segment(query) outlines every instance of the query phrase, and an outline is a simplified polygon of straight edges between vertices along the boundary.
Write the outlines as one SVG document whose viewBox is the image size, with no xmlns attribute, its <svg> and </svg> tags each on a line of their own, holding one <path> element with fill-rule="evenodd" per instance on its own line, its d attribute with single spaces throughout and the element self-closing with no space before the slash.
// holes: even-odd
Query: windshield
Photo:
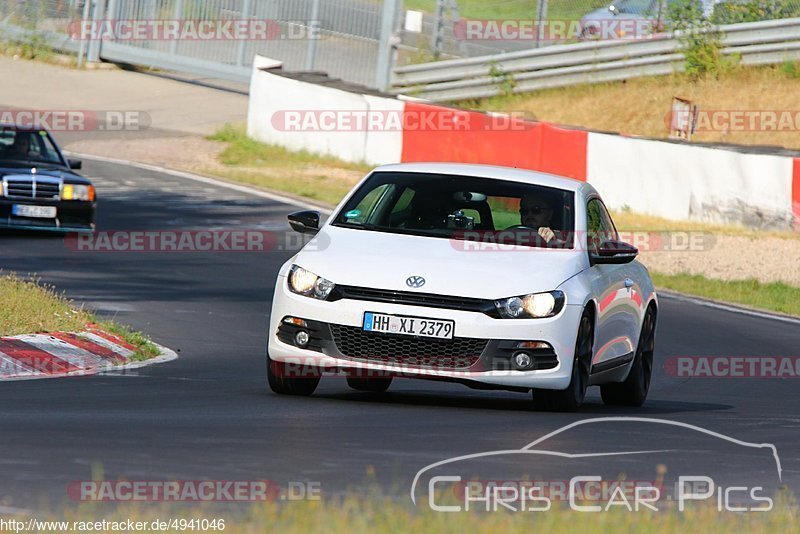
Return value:
<svg viewBox="0 0 800 534">
<path fill-rule="evenodd" d="M 465 176 L 402 172 L 376 172 L 369 177 L 334 218 L 332 225 L 363 230 L 537 247 L 560 248 L 572 248 L 574 224 L 574 193 L 564 190 L 516 182 Z"/>
<path fill-rule="evenodd" d="M 17 130 L 13 128 L 2 128 L 0 132 L 0 163 L 7 162 L 17 162 L 40 163 L 60 165 L 64 163 L 46 131 L 35 131 Z"/>
<path fill-rule="evenodd" d="M 654 0 L 621 0 L 613 3 L 619 13 L 623 13 L 643 15 L 653 14 L 656 10 L 657 6 L 657 2 Z"/>
</svg>

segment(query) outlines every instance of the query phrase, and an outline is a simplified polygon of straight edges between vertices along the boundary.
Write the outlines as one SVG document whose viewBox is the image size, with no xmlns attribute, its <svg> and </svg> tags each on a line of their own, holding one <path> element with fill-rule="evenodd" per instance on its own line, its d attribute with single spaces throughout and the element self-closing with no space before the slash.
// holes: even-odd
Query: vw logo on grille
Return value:
<svg viewBox="0 0 800 534">
<path fill-rule="evenodd" d="M 426 282 L 424 278 L 420 276 L 411 276 L 406 279 L 406 283 L 408 287 L 415 288 L 419 288 L 423 286 Z"/>
<path fill-rule="evenodd" d="M 421 287 L 425 285 L 425 279 L 420 276 L 409 276 L 406 280 L 406 285 L 409 287 Z"/>
</svg>

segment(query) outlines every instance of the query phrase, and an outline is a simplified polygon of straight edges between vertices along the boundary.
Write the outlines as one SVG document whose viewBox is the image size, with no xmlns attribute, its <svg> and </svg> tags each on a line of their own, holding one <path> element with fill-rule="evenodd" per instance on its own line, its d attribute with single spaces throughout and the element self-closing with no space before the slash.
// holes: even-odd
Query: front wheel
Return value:
<svg viewBox="0 0 800 534">
<path fill-rule="evenodd" d="M 271 390 L 276 393 L 286 395 L 309 396 L 314 392 L 320 381 L 321 373 L 319 369 L 314 367 L 295 365 L 290 365 L 272 360 L 267 353 L 266 364 L 266 368 L 268 383 Z"/>
<path fill-rule="evenodd" d="M 589 380 L 589 368 L 592 357 L 594 337 L 592 317 L 586 310 L 580 320 L 570 385 L 564 390 L 555 390 L 533 389 L 533 396 L 534 408 L 541 411 L 572 412 L 579 410 L 583 403 L 585 398 Z"/>
<path fill-rule="evenodd" d="M 607 384 L 601 386 L 601 396 L 605 405 L 628 406 L 639 407 L 643 405 L 648 395 L 652 375 L 654 355 L 654 344 L 656 320 L 656 313 L 652 308 L 647 311 L 643 322 L 642 329 L 633 364 L 627 379 L 623 383 Z"/>
</svg>

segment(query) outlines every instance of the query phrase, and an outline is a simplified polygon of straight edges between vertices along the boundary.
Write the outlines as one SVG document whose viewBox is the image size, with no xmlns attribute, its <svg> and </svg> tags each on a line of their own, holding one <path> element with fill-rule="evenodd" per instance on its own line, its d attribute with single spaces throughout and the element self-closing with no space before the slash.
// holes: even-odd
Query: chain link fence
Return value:
<svg viewBox="0 0 800 534">
<path fill-rule="evenodd" d="M 379 55 L 393 49 L 388 45 L 401 17 L 402 0 L 188 0 L 0 0 L 0 38 L 29 41 L 47 36 L 47 42 L 55 48 L 74 51 L 86 49 L 89 59 L 130 60 L 136 64 L 161 67 L 185 64 L 187 72 L 213 73 L 214 65 L 219 65 L 221 77 L 237 76 L 244 80 L 256 54 L 279 60 L 288 71 L 320 71 L 349 82 L 375 87 L 380 85 L 381 62 L 390 63 L 390 59 Z M 170 34 L 170 22 L 178 32 Z M 211 36 L 204 39 L 203 32 Z"/>
<path fill-rule="evenodd" d="M 417 63 L 442 59 L 488 55 L 581 41 L 590 38 L 618 38 L 619 34 L 611 35 L 622 21 L 651 23 L 654 31 L 669 29 L 671 11 L 680 3 L 695 2 L 711 23 L 718 25 L 787 18 L 800 17 L 800 0 L 615 0 L 471 0 L 406 0 L 406 9 L 419 11 L 423 14 L 421 31 L 414 32 L 403 29 L 402 40 L 406 53 L 401 55 L 401 64 Z"/>
<path fill-rule="evenodd" d="M 670 7 L 679 2 L 695 1 L 702 4 L 705 15 L 716 25 L 800 16 L 800 0 L 616 0 L 613 4 L 608 0 L 0 0 L 0 38 L 47 44 L 58 49 L 87 54 L 90 60 L 104 59 L 246 81 L 253 58 L 257 54 L 282 61 L 287 71 L 321 71 L 345 81 L 385 89 L 391 67 L 454 58 L 484 56 L 604 37 L 581 33 L 592 24 L 610 27 L 622 20 L 639 19 L 653 21 L 657 28 L 668 28 Z M 267 20 L 269 35 L 256 38 L 168 38 L 163 35 L 145 34 L 143 38 L 125 38 L 113 30 L 94 39 L 81 38 L 81 22 L 207 21 L 222 27 L 226 21 Z"/>
</svg>

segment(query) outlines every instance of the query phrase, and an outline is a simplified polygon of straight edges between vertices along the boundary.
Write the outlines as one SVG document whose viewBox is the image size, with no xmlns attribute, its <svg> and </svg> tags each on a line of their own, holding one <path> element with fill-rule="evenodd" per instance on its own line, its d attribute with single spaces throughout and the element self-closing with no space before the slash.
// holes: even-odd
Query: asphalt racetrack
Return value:
<svg viewBox="0 0 800 534">
<path fill-rule="evenodd" d="M 781 479 L 765 449 L 751 448 L 685 428 L 640 421 L 614 421 L 577 427 L 551 439 L 550 450 L 597 452 L 643 449 L 659 453 L 581 460 L 585 475 L 652 477 L 657 465 L 669 461 L 694 474 L 788 486 L 800 491 L 800 379 L 710 378 L 675 377 L 664 369 L 669 358 L 679 356 L 800 356 L 800 323 L 753 316 L 666 297 L 661 298 L 654 379 L 648 402 L 642 409 L 605 408 L 595 387 L 591 389 L 588 405 L 577 415 L 533 412 L 529 395 L 502 391 L 479 391 L 455 384 L 399 379 L 384 396 L 350 391 L 342 377 L 325 378 L 312 398 L 281 397 L 268 391 L 264 375 L 268 317 L 277 268 L 293 254 L 286 214 L 299 208 L 225 187 L 123 165 L 84 160 L 84 173 L 98 185 L 98 229 L 102 231 L 251 230 L 274 232 L 277 246 L 265 252 L 130 252 L 82 251 L 61 236 L 18 233 L 0 235 L 3 269 L 36 274 L 88 308 L 144 331 L 158 343 L 180 351 L 179 360 L 120 375 L 0 383 L 0 501 L 6 506 L 32 508 L 41 502 L 66 502 L 69 483 L 89 479 L 99 466 L 107 479 L 148 480 L 257 480 L 318 482 L 324 494 L 354 493 L 377 482 L 385 493 L 407 498 L 415 474 L 425 466 L 451 457 L 484 451 L 517 449 L 565 425 L 588 418 L 633 416 L 682 422 L 751 443 L 773 443 L 780 457 Z M 569 460 L 521 460 L 500 456 L 475 469 L 488 477 L 530 474 L 560 481 L 577 469 Z"/>
</svg>

